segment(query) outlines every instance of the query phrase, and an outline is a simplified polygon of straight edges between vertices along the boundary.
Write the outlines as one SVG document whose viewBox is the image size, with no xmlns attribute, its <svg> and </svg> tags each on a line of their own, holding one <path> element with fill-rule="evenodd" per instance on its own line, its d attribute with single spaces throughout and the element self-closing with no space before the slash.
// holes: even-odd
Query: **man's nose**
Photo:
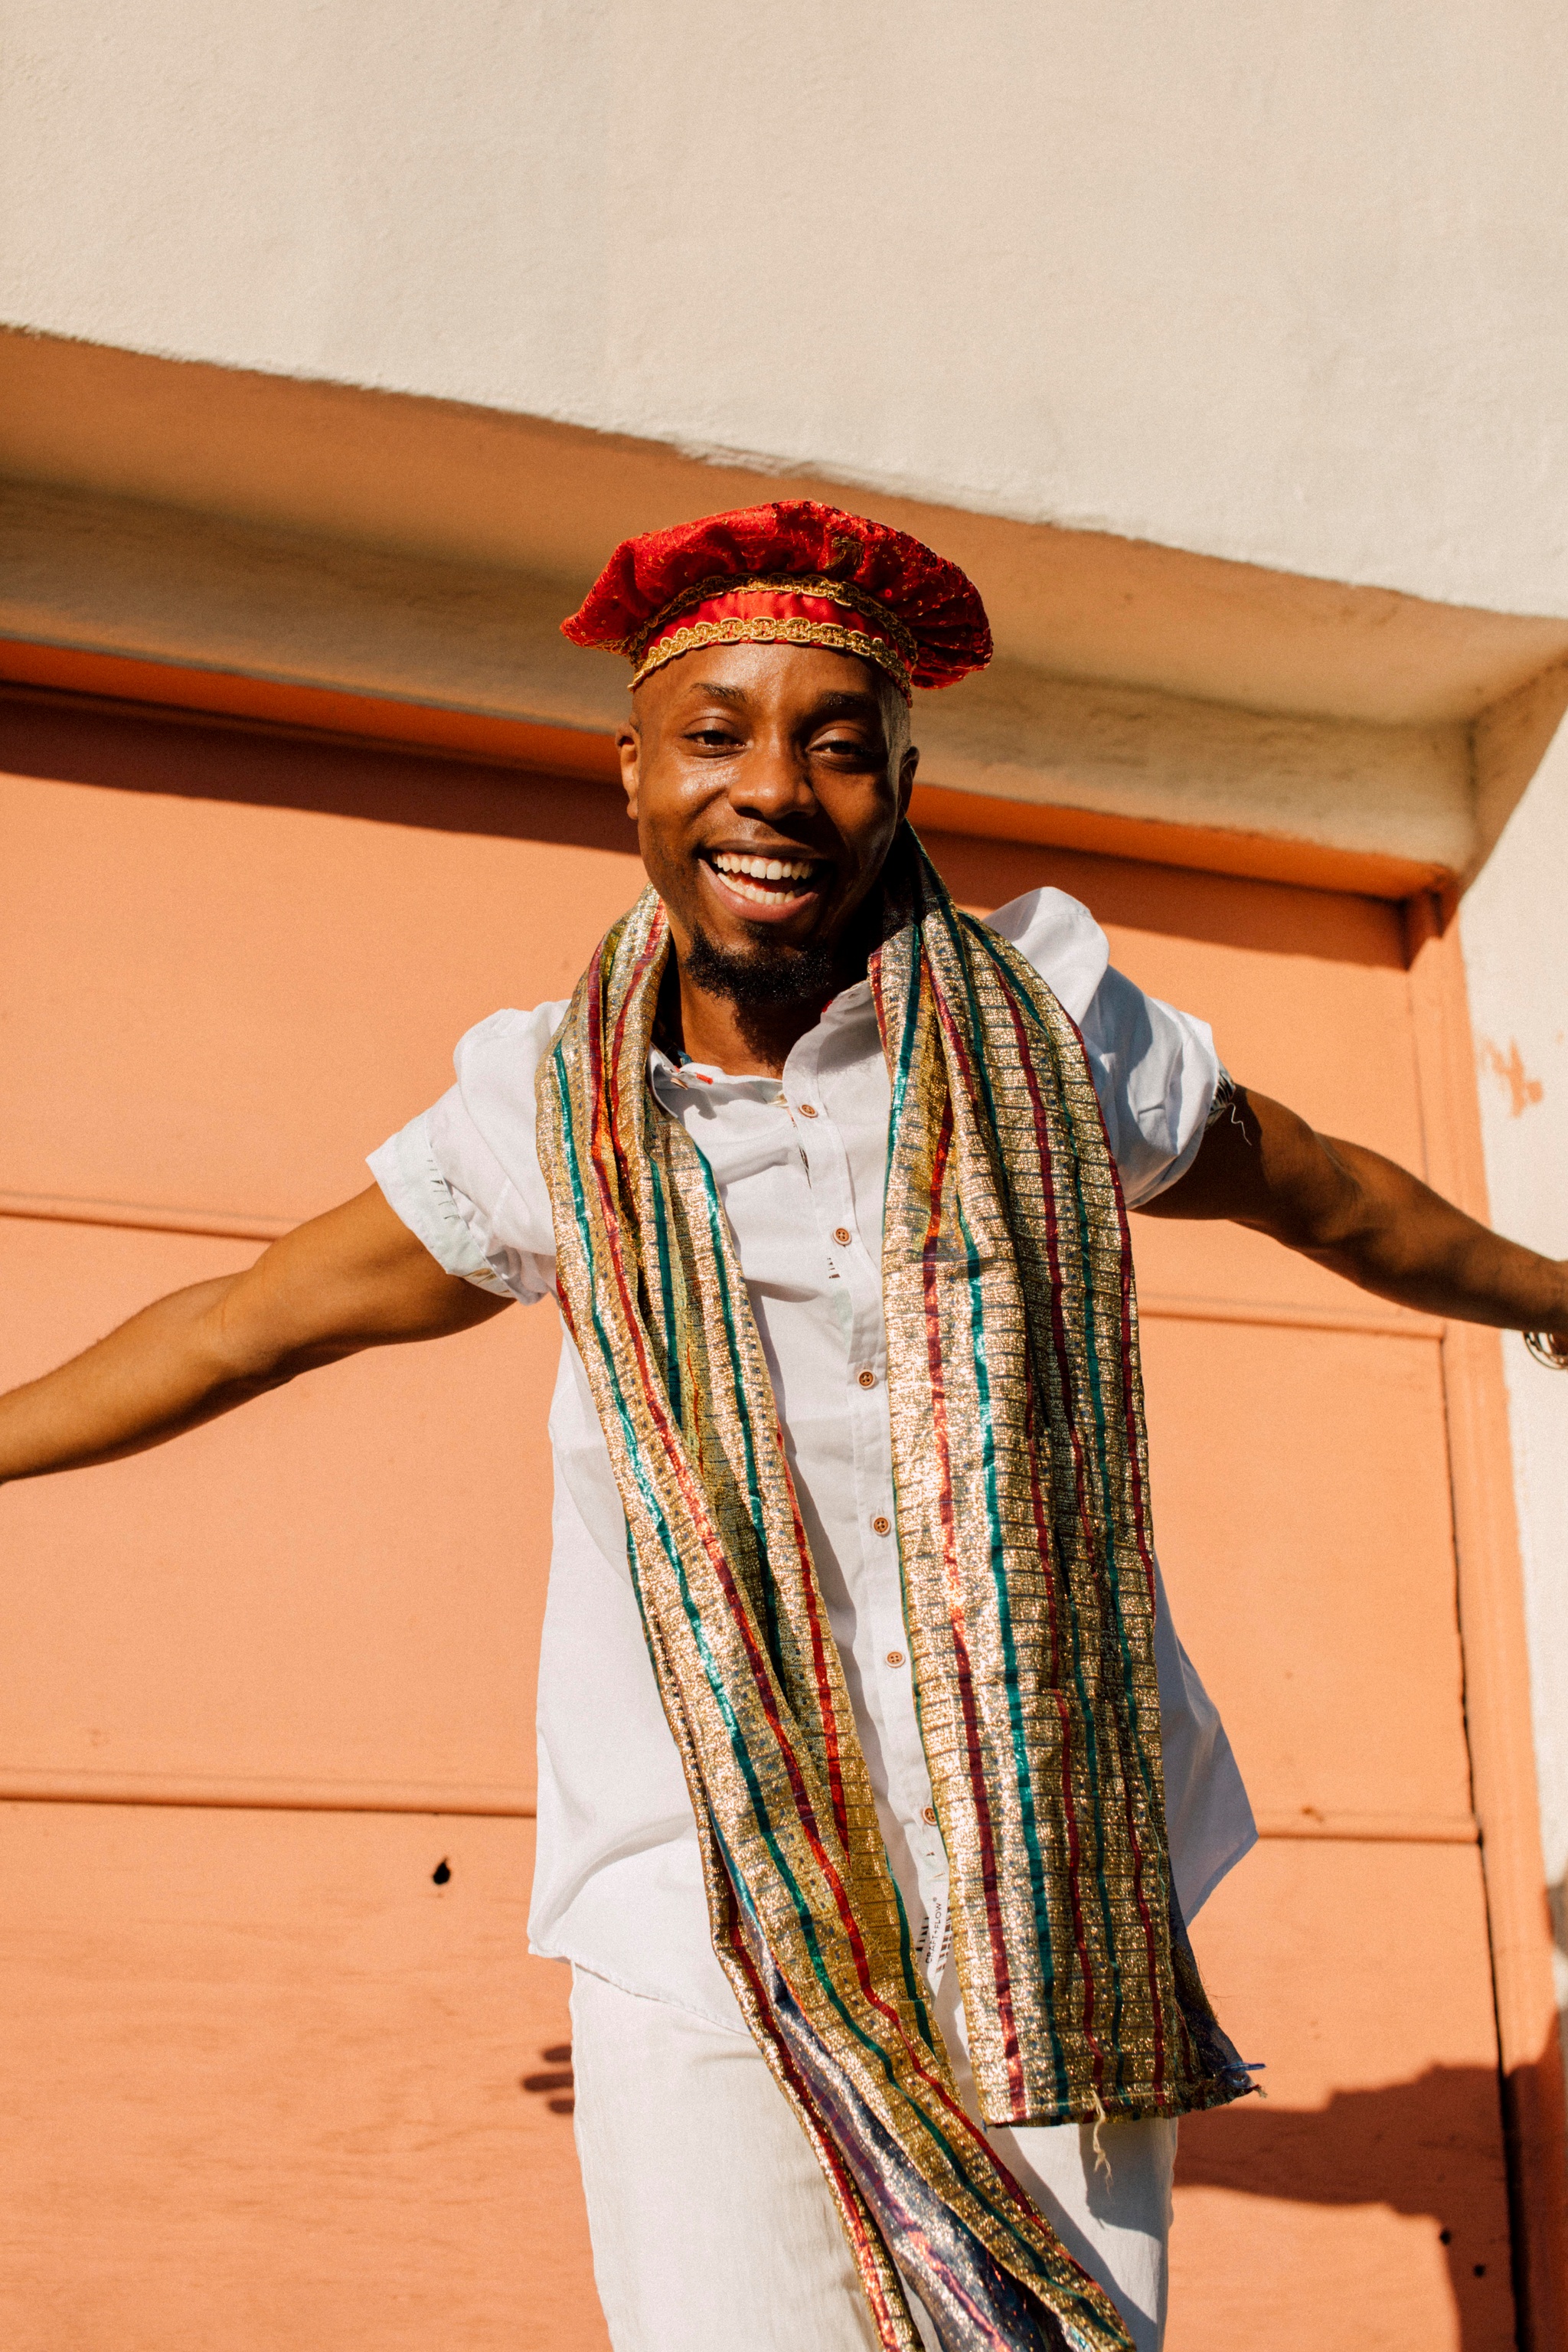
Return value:
<svg viewBox="0 0 1568 2352">
<path fill-rule="evenodd" d="M 807 761 L 795 746 L 776 742 L 753 745 L 731 776 L 729 796 L 732 806 L 738 811 L 771 817 L 816 805 Z"/>
</svg>

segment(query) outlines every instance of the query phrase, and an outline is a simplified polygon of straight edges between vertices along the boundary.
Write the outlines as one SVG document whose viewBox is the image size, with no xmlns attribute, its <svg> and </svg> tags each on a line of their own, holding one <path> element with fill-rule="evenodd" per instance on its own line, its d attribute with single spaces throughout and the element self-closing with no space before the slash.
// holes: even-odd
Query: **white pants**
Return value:
<svg viewBox="0 0 1568 2352">
<path fill-rule="evenodd" d="M 575 2130 L 588 2206 L 596 2280 L 615 2352 L 876 2352 L 877 2338 L 831 2194 L 805 2137 L 749 2033 L 627 1992 L 576 1969 L 573 1992 Z M 1111 2294 L 1141 2352 L 1158 2352 L 1164 2333 L 1174 2122 L 1104 2124 L 1098 2164 L 1089 2126 L 991 2129 L 992 2144 L 1083 2267 Z M 954 1969 L 947 1969 L 936 2007 L 966 2105 L 972 2104 Z"/>
</svg>

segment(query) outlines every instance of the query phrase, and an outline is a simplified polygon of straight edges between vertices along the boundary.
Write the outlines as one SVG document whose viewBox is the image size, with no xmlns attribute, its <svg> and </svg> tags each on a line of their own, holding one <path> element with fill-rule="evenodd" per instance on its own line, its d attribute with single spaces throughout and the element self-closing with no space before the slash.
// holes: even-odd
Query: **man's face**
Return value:
<svg viewBox="0 0 1568 2352">
<path fill-rule="evenodd" d="M 667 909 L 678 955 L 687 964 L 695 942 L 700 956 L 775 981 L 773 993 L 787 994 L 789 971 L 826 970 L 875 884 L 908 803 L 918 754 L 909 746 L 899 707 L 868 664 L 826 649 L 743 643 L 697 650 L 663 666 L 637 692 L 634 721 L 619 737 L 625 783 L 645 866 Z"/>
</svg>

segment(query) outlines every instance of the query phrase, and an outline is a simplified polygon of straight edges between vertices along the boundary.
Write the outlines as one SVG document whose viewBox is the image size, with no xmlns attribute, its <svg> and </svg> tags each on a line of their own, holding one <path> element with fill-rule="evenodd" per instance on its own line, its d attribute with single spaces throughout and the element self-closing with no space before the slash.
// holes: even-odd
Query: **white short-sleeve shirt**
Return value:
<svg viewBox="0 0 1568 2352">
<path fill-rule="evenodd" d="M 708 1159 L 732 1232 L 779 1404 L 781 1423 L 889 1848 L 927 1974 L 939 1979 L 947 1952 L 947 1868 L 916 1717 L 897 1558 L 879 1260 L 890 1090 L 867 982 L 837 996 L 791 1053 L 781 1077 L 740 1077 L 653 1053 L 649 1081 Z M 710 1944 L 694 1819 L 673 1739 L 662 1713 L 627 1567 L 624 1515 L 580 1358 L 566 1334 L 550 1421 L 554 1471 L 553 1545 L 540 1671 L 538 1847 L 530 1928 L 532 1949 L 733 2026 L 740 2015 Z M 555 1002 L 485 1020 L 459 1043 L 455 1087 L 373 1155 L 369 1165 L 393 1207 L 449 1273 L 526 1302 L 554 1288 L 552 1207 L 536 1146 L 534 1076 L 566 1006 Z M 1028 892 L 990 918 L 1043 976 L 1080 1028 L 1128 1204 L 1136 1206 L 1177 1180 L 1198 1150 L 1219 1072 L 1207 1025 L 1150 997 L 1110 966 L 1106 938 L 1084 908 L 1057 890 Z M 1175 1889 L 1189 1920 L 1256 1837 L 1250 1809 L 1223 1726 L 1173 1628 L 1162 1582 L 1155 1616 L 1167 1811 Z"/>
</svg>

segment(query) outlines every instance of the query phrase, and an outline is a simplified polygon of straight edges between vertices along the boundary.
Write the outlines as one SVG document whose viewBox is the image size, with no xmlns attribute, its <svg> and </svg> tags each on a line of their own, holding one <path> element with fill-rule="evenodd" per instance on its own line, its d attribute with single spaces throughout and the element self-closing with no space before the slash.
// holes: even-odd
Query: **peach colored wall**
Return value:
<svg viewBox="0 0 1568 2352">
<path fill-rule="evenodd" d="M 0 1639 L 13 1665 L 5 1754 L 9 2152 L 0 2276 L 6 2340 L 26 2352 L 267 2347 L 602 2347 L 566 2118 L 563 1972 L 522 1953 L 531 1806 L 530 1685 L 546 1557 L 550 1473 L 542 1420 L 555 1331 L 541 1308 L 438 1348 L 342 1365 L 153 1457 L 5 1493 Z M 1198 1927 L 1209 1979 L 1246 2056 L 1268 2061 L 1268 2101 L 1184 2127 L 1172 2352 L 1503 2352 L 1514 2340 L 1487 1925 L 1468 1793 L 1438 1333 L 1244 1235 L 1141 1223 L 1137 1234 L 1161 1548 L 1185 1639 L 1225 1709 L 1267 1835 Z M 360 1185 L 362 1153 L 444 1086 L 455 1036 L 494 1005 L 562 992 L 638 877 L 611 796 L 461 763 L 19 698 L 5 706 L 0 815 L 0 1244 L 5 1263 L 0 1379 L 35 1371 L 160 1289 L 245 1261 L 239 1233 L 305 1214 Z M 1399 912 L 1368 901 L 952 837 L 932 844 L 959 894 L 981 908 L 1047 878 L 1087 898 L 1136 979 L 1211 1018 L 1230 1066 L 1320 1120 L 1422 1166 L 1435 1107 L 1421 1100 Z"/>
</svg>

